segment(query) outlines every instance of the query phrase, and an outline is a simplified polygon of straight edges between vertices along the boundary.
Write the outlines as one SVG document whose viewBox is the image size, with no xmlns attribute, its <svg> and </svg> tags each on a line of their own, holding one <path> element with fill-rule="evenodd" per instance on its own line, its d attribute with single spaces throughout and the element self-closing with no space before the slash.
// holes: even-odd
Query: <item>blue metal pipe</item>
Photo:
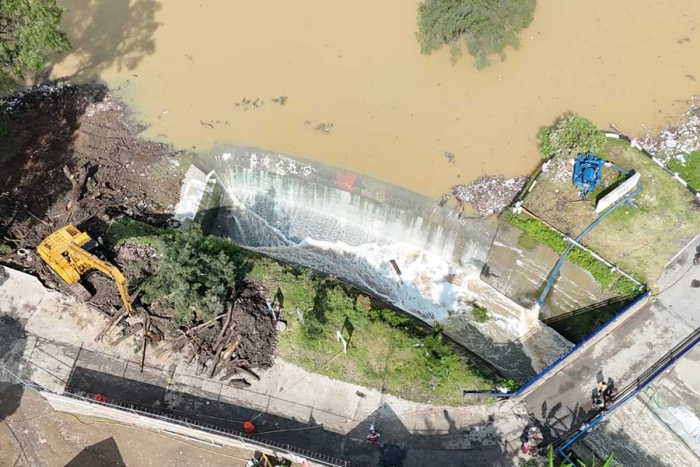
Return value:
<svg viewBox="0 0 700 467">
<path fill-rule="evenodd" d="M 580 243 L 580 240 L 592 230 L 596 225 L 621 206 L 627 203 L 639 193 L 641 189 L 641 178 L 634 192 L 626 196 L 620 200 L 611 208 L 606 211 L 589 225 L 584 231 L 575 238 L 576 243 Z M 544 289 L 537 302 L 539 306 L 543 305 L 545 299 L 554 283 L 560 269 L 563 265 L 568 255 L 575 245 L 572 243 L 562 255 L 557 262 L 550 275 L 547 281 Z"/>
</svg>

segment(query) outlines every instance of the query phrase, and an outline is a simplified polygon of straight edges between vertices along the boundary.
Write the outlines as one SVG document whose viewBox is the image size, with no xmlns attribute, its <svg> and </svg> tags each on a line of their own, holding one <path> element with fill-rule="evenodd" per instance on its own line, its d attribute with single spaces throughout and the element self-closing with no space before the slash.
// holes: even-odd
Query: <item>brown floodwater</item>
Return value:
<svg viewBox="0 0 700 467">
<path fill-rule="evenodd" d="M 532 25 L 521 33 L 521 49 L 507 51 L 507 60 L 478 71 L 467 54 L 453 65 L 447 49 L 429 56 L 421 55 L 414 36 L 417 2 L 394 0 L 321 1 L 221 0 L 176 1 L 132 0 L 60 0 L 68 9 L 63 22 L 75 46 L 73 53 L 57 58 L 51 76 L 102 80 L 117 90 L 149 127 L 144 136 L 203 151 L 215 144 L 235 143 L 262 147 L 365 173 L 431 196 L 439 196 L 456 183 L 464 183 L 484 174 L 528 174 L 537 164 L 536 132 L 565 112 L 576 111 L 606 128 L 612 121 L 632 134 L 667 124 L 686 108 L 685 100 L 700 91 L 700 3 L 696 0 L 592 0 L 584 1 L 540 0 Z M 443 155 L 445 150 L 456 155 L 453 165 Z M 333 124 L 328 132 L 316 128 L 321 124 Z M 284 105 L 272 101 L 286 95 Z"/>
</svg>

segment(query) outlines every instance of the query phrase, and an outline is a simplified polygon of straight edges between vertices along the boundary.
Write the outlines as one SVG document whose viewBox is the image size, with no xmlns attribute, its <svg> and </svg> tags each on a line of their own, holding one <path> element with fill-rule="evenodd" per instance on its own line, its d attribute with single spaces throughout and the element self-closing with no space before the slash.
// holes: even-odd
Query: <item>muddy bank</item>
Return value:
<svg viewBox="0 0 700 467">
<path fill-rule="evenodd" d="M 163 221 L 177 200 L 182 172 L 179 161 L 183 154 L 169 146 L 140 139 L 137 134 L 144 128 L 131 122 L 124 106 L 103 86 L 56 83 L 27 89 L 9 98 L 0 110 L 6 134 L 0 141 L 0 237 L 15 248 L 35 248 L 46 235 L 68 223 L 80 225 L 87 222 L 108 224 L 115 213 Z"/>
</svg>

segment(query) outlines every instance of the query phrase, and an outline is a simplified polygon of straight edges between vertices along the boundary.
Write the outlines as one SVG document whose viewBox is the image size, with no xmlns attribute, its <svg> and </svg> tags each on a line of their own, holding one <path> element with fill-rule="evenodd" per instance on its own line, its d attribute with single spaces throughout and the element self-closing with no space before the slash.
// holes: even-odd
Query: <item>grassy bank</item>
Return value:
<svg viewBox="0 0 700 467">
<path fill-rule="evenodd" d="M 700 149 L 690 154 L 685 157 L 685 165 L 676 159 L 672 159 L 668 162 L 667 167 L 674 172 L 678 173 L 680 177 L 686 181 L 690 186 L 696 190 L 700 190 Z"/>
<path fill-rule="evenodd" d="M 440 332 L 436 332 L 406 313 L 397 311 L 332 278 L 302 267 L 284 264 L 240 248 L 225 240 L 210 237 L 205 241 L 212 254 L 223 252 L 247 279 L 261 282 L 267 289 L 269 298 L 283 305 L 287 329 L 279 335 L 278 356 L 311 371 L 337 379 L 376 389 L 414 401 L 453 405 L 466 403 L 461 391 L 493 390 L 494 376 L 474 362 L 457 347 L 444 341 Z M 157 249 L 174 233 L 153 228 L 132 220 L 123 219 L 113 224 L 105 237 L 110 245 L 119 245 L 126 241 L 151 245 Z M 348 341 L 347 355 L 336 338 L 336 330 L 341 330 Z"/>
<path fill-rule="evenodd" d="M 612 271 L 608 266 L 594 257 L 588 252 L 575 246 L 567 257 L 570 262 L 589 272 L 598 283 L 605 289 L 611 290 L 620 295 L 624 296 L 638 292 L 637 284 L 620 274 Z M 518 242 L 521 247 L 528 249 L 539 243 L 551 248 L 559 255 L 563 254 L 570 245 L 563 237 L 540 221 L 524 214 L 517 215 L 510 213 L 506 213 L 501 217 L 504 221 L 521 229 L 525 233 L 520 238 Z"/>
</svg>

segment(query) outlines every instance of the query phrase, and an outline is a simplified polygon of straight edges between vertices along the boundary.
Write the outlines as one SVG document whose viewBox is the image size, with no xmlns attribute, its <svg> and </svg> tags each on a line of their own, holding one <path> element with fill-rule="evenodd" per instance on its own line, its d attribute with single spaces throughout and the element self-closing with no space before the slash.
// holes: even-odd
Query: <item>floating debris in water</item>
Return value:
<svg viewBox="0 0 700 467">
<path fill-rule="evenodd" d="M 455 157 L 456 156 L 452 153 L 445 151 L 443 155 L 450 163 L 454 163 Z"/>
<path fill-rule="evenodd" d="M 317 130 L 322 131 L 326 133 L 330 132 L 330 131 L 333 127 L 334 126 L 333 123 L 320 123 L 314 128 Z"/>
<path fill-rule="evenodd" d="M 246 111 L 252 108 L 254 109 L 262 107 L 264 105 L 264 101 L 258 98 L 254 98 L 256 99 L 251 101 L 251 100 L 244 97 L 240 102 L 235 103 L 235 106 L 241 107 Z"/>
<path fill-rule="evenodd" d="M 685 163 L 685 156 L 697 150 L 700 150 L 700 108 L 693 98 L 689 109 L 686 112 L 684 116 L 685 121 L 677 125 L 666 128 L 657 135 L 653 135 L 649 132 L 644 136 L 633 141 L 653 155 L 659 158 L 666 163 L 671 159 L 678 159 L 681 163 Z"/>
<path fill-rule="evenodd" d="M 271 102 L 276 103 L 280 105 L 285 105 L 288 98 L 288 97 L 283 95 L 276 98 L 273 98 Z"/>
<path fill-rule="evenodd" d="M 445 205 L 450 198 L 454 196 L 460 207 L 459 216 L 461 219 L 464 209 L 464 203 L 469 203 L 473 205 L 480 217 L 487 217 L 493 214 L 502 212 L 507 207 L 513 203 L 528 181 L 528 177 L 524 176 L 517 176 L 507 180 L 501 175 L 497 176 L 483 176 L 465 185 L 456 185 L 452 187 L 451 191 L 443 196 L 438 204 L 441 206 Z"/>
</svg>

